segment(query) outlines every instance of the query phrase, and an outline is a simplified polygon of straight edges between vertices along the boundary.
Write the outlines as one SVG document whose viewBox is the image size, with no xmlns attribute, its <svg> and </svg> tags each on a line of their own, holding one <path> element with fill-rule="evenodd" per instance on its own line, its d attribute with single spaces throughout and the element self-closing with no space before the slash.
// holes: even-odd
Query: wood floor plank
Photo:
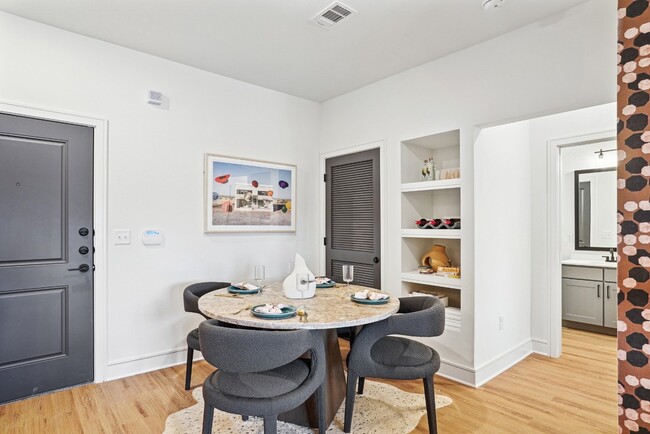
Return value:
<svg viewBox="0 0 650 434">
<path fill-rule="evenodd" d="M 517 433 L 551 433 L 592 434 L 617 432 L 616 357 L 616 338 L 577 330 L 563 329 L 563 356 L 557 360 L 534 354 L 480 388 L 474 389 L 440 377 L 435 378 L 436 393 L 449 396 L 455 401 L 451 405 L 438 411 L 439 432 L 443 434 L 474 433 L 494 434 Z M 89 384 L 0 406 L 0 433 L 14 434 L 37 433 L 119 433 L 132 434 L 162 433 L 167 415 L 195 404 L 190 392 L 183 390 L 185 370 L 183 364 L 161 370 L 100 384 Z M 200 386 L 212 369 L 206 362 L 197 362 L 193 368 L 192 387 Z M 423 393 L 422 381 L 384 381 L 409 392 Z M 413 434 L 428 433 L 426 417 L 422 417 Z M 342 342 L 343 357 L 348 352 L 347 343 Z"/>
</svg>

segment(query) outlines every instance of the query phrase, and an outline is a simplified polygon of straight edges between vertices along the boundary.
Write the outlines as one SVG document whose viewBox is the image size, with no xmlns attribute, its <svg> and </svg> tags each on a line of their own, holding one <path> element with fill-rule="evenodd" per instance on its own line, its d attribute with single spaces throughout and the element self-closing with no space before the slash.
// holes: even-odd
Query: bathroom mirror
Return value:
<svg viewBox="0 0 650 434">
<path fill-rule="evenodd" d="M 575 250 L 602 250 L 606 251 L 616 246 L 616 172 L 615 168 L 604 168 L 575 171 L 574 191 L 575 197 Z"/>
</svg>

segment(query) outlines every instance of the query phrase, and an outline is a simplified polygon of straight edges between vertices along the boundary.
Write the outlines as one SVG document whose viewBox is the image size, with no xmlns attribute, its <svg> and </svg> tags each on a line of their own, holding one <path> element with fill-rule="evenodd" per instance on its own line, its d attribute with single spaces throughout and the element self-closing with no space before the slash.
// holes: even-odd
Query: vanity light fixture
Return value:
<svg viewBox="0 0 650 434">
<path fill-rule="evenodd" d="M 593 152 L 598 155 L 599 160 L 604 158 L 604 153 L 609 152 L 613 152 L 618 150 L 616 148 L 612 149 L 608 149 L 604 150 L 602 148 L 598 151 Z"/>
</svg>

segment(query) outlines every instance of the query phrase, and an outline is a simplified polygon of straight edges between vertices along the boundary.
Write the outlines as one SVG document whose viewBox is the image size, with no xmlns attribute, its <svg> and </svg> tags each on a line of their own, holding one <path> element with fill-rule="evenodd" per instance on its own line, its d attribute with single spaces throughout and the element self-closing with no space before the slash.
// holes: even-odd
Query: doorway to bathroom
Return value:
<svg viewBox="0 0 650 434">
<path fill-rule="evenodd" d="M 477 132 L 475 144 L 475 249 L 476 263 L 476 273 L 487 277 L 475 283 L 475 303 L 483 305 L 489 303 L 492 317 L 481 320 L 499 330 L 499 335 L 517 342 L 529 342 L 531 351 L 554 357 L 562 355 L 562 335 L 573 331 L 566 326 L 575 325 L 563 320 L 563 269 L 570 267 L 561 262 L 573 260 L 594 261 L 583 265 L 593 266 L 584 273 L 573 266 L 565 276 L 577 291 L 564 300 L 565 304 L 575 303 L 573 323 L 582 316 L 599 322 L 599 329 L 584 326 L 580 332 L 587 330 L 611 333 L 615 331 L 616 277 L 615 263 L 606 262 L 604 256 L 612 256 L 608 250 L 616 245 L 616 174 L 615 129 L 616 107 L 613 103 L 494 126 L 483 127 Z M 605 357 L 615 371 L 615 339 L 602 333 L 604 353 L 613 355 Z M 511 337 L 513 325 L 518 330 L 529 325 L 530 329 Z M 576 212 L 583 217 L 576 236 Z M 600 209 L 588 218 L 587 210 Z M 586 285 L 591 278 L 597 283 Z M 509 258 L 506 265 L 501 258 Z M 588 293 L 593 299 L 585 300 Z M 583 199 L 576 204 L 575 198 Z"/>
<path fill-rule="evenodd" d="M 600 136 L 586 141 L 582 137 L 558 147 L 560 162 L 558 190 L 560 217 L 560 244 L 562 316 L 562 326 L 602 334 L 615 335 L 617 322 L 616 257 L 616 141 L 614 136 L 604 133 Z"/>
</svg>

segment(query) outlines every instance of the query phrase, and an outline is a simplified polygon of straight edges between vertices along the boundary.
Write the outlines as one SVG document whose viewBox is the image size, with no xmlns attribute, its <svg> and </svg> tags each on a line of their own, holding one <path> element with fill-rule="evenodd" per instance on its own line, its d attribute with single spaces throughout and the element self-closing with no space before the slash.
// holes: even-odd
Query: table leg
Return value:
<svg viewBox="0 0 650 434">
<path fill-rule="evenodd" d="M 335 329 L 323 330 L 325 342 L 326 364 L 326 374 L 324 382 L 324 388 L 326 416 L 326 426 L 330 425 L 336 413 L 340 407 L 345 397 L 346 385 L 337 333 Z M 317 410 L 314 393 L 307 401 L 297 408 L 285 413 L 279 414 L 279 420 L 293 423 L 298 425 L 317 428 L 318 424 Z"/>
</svg>

